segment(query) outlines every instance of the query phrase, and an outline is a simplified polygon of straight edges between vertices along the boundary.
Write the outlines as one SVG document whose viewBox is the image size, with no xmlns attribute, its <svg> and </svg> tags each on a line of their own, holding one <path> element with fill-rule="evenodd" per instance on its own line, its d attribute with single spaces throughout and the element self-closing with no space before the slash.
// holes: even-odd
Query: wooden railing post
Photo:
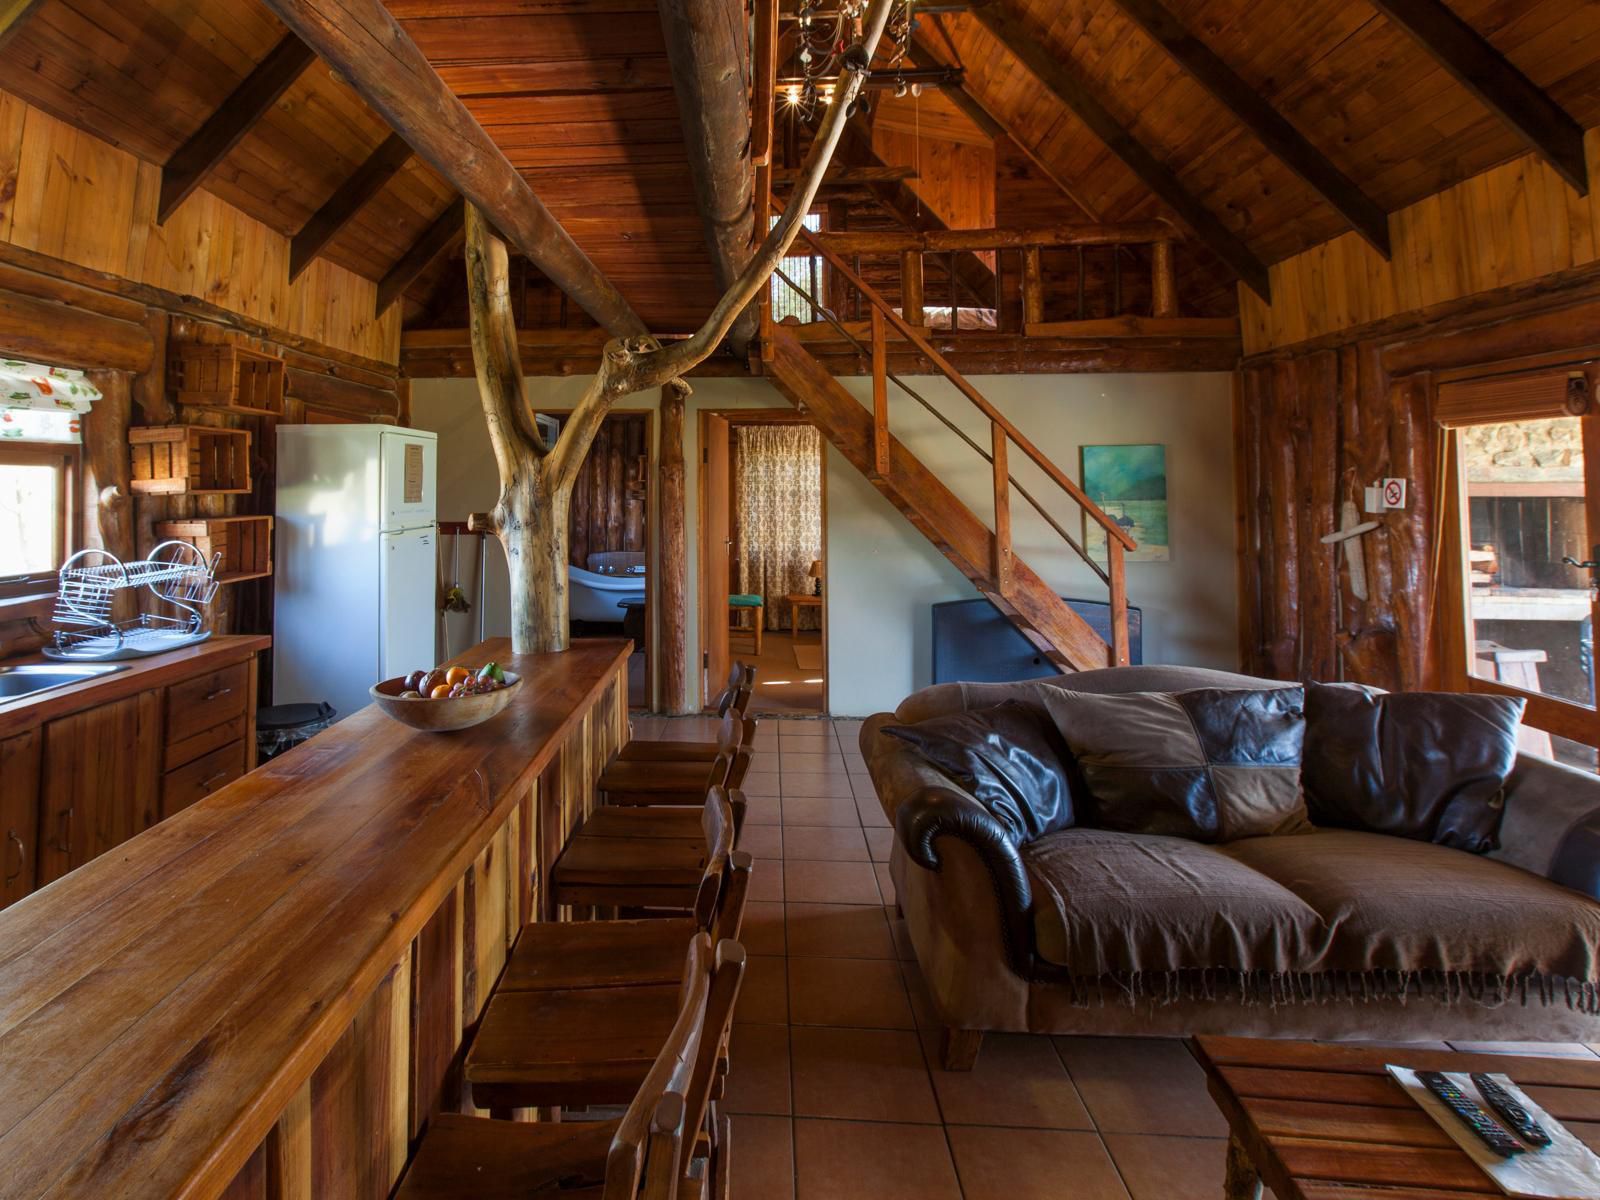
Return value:
<svg viewBox="0 0 1600 1200">
<path fill-rule="evenodd" d="M 923 263 L 921 251 L 916 249 L 908 249 L 901 252 L 901 306 L 903 319 L 909 324 L 920 327 L 925 323 L 924 300 L 924 282 Z"/>
<path fill-rule="evenodd" d="M 1006 429 L 998 421 L 991 421 L 993 482 L 995 525 L 994 558 L 992 573 L 996 589 L 1003 598 L 1011 591 L 1013 568 L 1013 555 L 1009 491 L 1008 440 Z"/>
<path fill-rule="evenodd" d="M 1039 246 L 1027 246 L 1022 251 L 1022 290 L 1024 333 L 1028 325 L 1037 324 L 1043 322 L 1043 289 L 1041 251 Z"/>
<path fill-rule="evenodd" d="M 1111 623 L 1111 666 L 1125 666 L 1130 664 L 1124 548 L 1116 539 L 1108 536 L 1106 540 L 1108 549 L 1109 598 Z"/>
<path fill-rule="evenodd" d="M 888 424 L 887 371 L 885 326 L 881 310 L 874 304 L 871 308 L 871 356 L 873 408 L 873 442 L 874 470 L 879 477 L 887 477 L 890 471 L 890 456 Z"/>
<path fill-rule="evenodd" d="M 1178 313 L 1173 247 L 1171 240 L 1155 242 L 1152 247 L 1152 316 L 1157 317 L 1176 317 Z"/>
</svg>

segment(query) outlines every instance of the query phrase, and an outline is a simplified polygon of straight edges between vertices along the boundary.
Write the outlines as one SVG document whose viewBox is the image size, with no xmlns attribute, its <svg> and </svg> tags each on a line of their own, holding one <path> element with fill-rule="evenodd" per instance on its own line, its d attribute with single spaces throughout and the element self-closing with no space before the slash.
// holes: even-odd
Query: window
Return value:
<svg viewBox="0 0 1600 1200">
<path fill-rule="evenodd" d="M 808 296 L 822 302 L 822 258 L 814 255 L 795 255 L 782 259 L 778 269 L 803 290 L 798 292 L 776 272 L 770 280 L 771 315 L 774 321 L 780 321 L 791 315 L 804 324 L 822 320 Z M 804 219 L 804 228 L 817 233 L 821 228 L 820 213 L 810 213 Z M 769 223 L 769 228 L 777 222 L 774 216 Z"/>
<path fill-rule="evenodd" d="M 1523 748 L 1593 769 L 1600 740 L 1594 654 L 1595 582 L 1600 579 L 1600 548 L 1595 503 L 1600 497 L 1599 415 L 1569 416 L 1569 398 L 1588 394 L 1581 367 L 1442 384 L 1437 409 L 1445 427 L 1451 485 L 1447 552 L 1453 568 L 1442 611 L 1447 637 L 1456 644 L 1446 654 L 1447 683 L 1464 690 L 1518 694 L 1528 699 Z"/>
<path fill-rule="evenodd" d="M 0 594 L 22 594 L 39 590 L 38 581 L 52 576 L 66 556 L 76 549 L 76 506 L 74 500 L 79 451 L 76 446 L 0 441 Z"/>
</svg>

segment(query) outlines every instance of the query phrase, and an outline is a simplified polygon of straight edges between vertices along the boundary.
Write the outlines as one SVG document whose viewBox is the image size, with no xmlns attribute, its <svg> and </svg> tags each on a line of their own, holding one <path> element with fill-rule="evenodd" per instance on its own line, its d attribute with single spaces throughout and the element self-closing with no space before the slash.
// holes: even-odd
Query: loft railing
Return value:
<svg viewBox="0 0 1600 1200">
<path fill-rule="evenodd" d="M 864 347 L 836 312 L 780 270 L 777 276 L 871 360 L 874 474 L 886 478 L 890 471 L 888 384 L 893 382 L 991 464 L 994 507 L 994 545 L 990 574 L 1001 597 L 1011 593 L 1014 563 L 1011 494 L 1013 487 L 1109 588 L 1112 665 L 1129 664 L 1125 554 L 1138 546 L 1130 535 L 979 392 L 920 331 L 852 268 L 824 237 L 802 228 L 798 236 L 830 265 L 866 304 L 869 315 L 869 345 Z M 889 368 L 888 342 L 891 331 L 905 340 L 989 420 L 991 438 L 987 451 Z M 1105 533 L 1107 565 L 1104 569 L 1046 508 L 1010 474 L 1009 461 L 1013 445 L 1057 486 Z M 763 324 L 770 326 L 770 305 L 762 304 Z"/>
<path fill-rule="evenodd" d="M 857 321 L 870 306 L 849 280 L 865 278 L 864 265 L 897 281 L 901 314 L 911 326 L 927 327 L 929 264 L 943 273 L 948 313 L 946 329 L 959 330 L 962 310 L 992 309 L 998 329 L 1019 312 L 1025 335 L 1077 334 L 1069 322 L 1146 317 L 1160 321 L 1179 318 L 1174 250 L 1182 235 L 1164 220 L 1116 224 L 1073 224 L 1040 228 L 822 233 L 810 242 L 827 248 L 841 268 L 834 273 L 829 291 L 836 317 L 850 312 Z M 971 283 L 972 270 L 962 268 L 964 254 L 990 255 L 990 295 L 978 295 Z M 1070 287 L 1067 322 L 1047 322 L 1047 280 Z"/>
</svg>

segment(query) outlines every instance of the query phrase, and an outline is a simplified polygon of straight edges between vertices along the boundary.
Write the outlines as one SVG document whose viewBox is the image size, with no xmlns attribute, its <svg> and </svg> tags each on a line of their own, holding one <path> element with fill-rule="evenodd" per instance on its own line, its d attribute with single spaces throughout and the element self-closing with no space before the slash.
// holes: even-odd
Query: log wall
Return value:
<svg viewBox="0 0 1600 1200">
<path fill-rule="evenodd" d="M 155 223 L 161 168 L 63 122 L 11 94 L 0 91 L 0 243 L 181 296 L 191 296 L 276 330 L 332 348 L 391 364 L 398 361 L 401 311 L 394 305 L 381 317 L 375 316 L 376 283 L 318 258 L 292 286 L 288 281 L 289 239 L 202 189 L 195 191 L 162 226 Z"/>
<path fill-rule="evenodd" d="M 649 417 L 646 413 L 613 414 L 604 421 L 582 466 L 573 489 L 570 514 L 569 563 L 587 570 L 589 554 L 610 551 L 647 551 L 646 497 L 648 489 Z"/>
<path fill-rule="evenodd" d="M 1409 312 L 1600 261 L 1600 129 L 1591 129 L 1585 138 L 1591 179 L 1587 196 L 1580 196 L 1544 161 L 1530 154 L 1486 171 L 1390 215 L 1392 259 L 1387 262 L 1355 233 L 1348 233 L 1271 266 L 1272 305 L 1266 305 L 1249 288 L 1239 287 L 1242 332 L 1246 355 L 1289 346 Z"/>
<path fill-rule="evenodd" d="M 1236 415 L 1242 669 L 1278 679 L 1342 679 L 1402 690 L 1438 686 L 1442 677 L 1435 604 L 1441 434 L 1433 414 L 1439 380 L 1537 356 L 1562 361 L 1600 353 L 1600 263 L 1439 305 L 1244 361 L 1237 378 Z M 1335 548 L 1319 540 L 1337 526 L 1343 500 L 1361 501 L 1361 488 L 1387 476 L 1408 481 L 1408 507 L 1379 515 L 1380 528 L 1359 539 L 1370 593 L 1364 602 L 1350 593 L 1347 569 Z"/>
</svg>

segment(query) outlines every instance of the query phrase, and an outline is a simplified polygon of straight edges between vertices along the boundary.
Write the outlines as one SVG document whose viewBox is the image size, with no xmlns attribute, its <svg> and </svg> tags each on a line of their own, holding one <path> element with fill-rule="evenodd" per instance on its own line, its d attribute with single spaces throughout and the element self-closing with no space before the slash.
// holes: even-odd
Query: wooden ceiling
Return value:
<svg viewBox="0 0 1600 1200">
<path fill-rule="evenodd" d="M 921 16 L 916 65 L 964 67 L 964 92 L 893 101 L 881 92 L 867 154 L 907 167 L 949 148 L 963 164 L 994 149 L 995 181 L 985 209 L 1001 224 L 1088 219 L 1119 221 L 1182 213 L 1062 97 L 1061 78 L 1084 90 L 1175 185 L 1246 257 L 1267 265 L 1352 228 L 1351 214 L 1313 183 L 1147 30 L 1152 0 L 989 0 L 986 9 Z M 654 331 L 693 329 L 717 295 L 695 200 L 656 0 L 386 0 L 391 13 L 576 241 Z M 1438 8 L 1435 0 L 1159 0 L 1169 17 L 1380 214 L 1394 211 L 1527 150 L 1530 145 L 1397 21 L 1395 10 Z M 37 0 L 0 50 L 7 91 L 150 162 L 167 164 L 271 54 L 287 32 L 259 0 Z M 390 137 L 388 126 L 324 65 L 304 69 L 205 177 L 202 186 L 287 236 L 301 231 Z M 1600 125 L 1600 24 L 1594 0 L 1448 0 L 1449 10 L 1581 127 Z M 434 169 L 411 157 L 358 205 L 321 253 L 364 277 L 383 280 L 451 210 L 455 191 Z M 1231 311 L 1239 259 L 1205 236 L 1190 238 L 1181 286 L 1186 304 L 1208 313 Z M 459 261 L 438 255 L 404 290 L 409 325 L 458 312 Z M 856 192 L 876 220 L 903 220 L 883 197 L 918 203 L 915 181 Z M 551 324 L 563 318 L 558 298 L 523 307 Z M 970 214 L 934 213 L 947 225 L 972 224 Z"/>
</svg>

